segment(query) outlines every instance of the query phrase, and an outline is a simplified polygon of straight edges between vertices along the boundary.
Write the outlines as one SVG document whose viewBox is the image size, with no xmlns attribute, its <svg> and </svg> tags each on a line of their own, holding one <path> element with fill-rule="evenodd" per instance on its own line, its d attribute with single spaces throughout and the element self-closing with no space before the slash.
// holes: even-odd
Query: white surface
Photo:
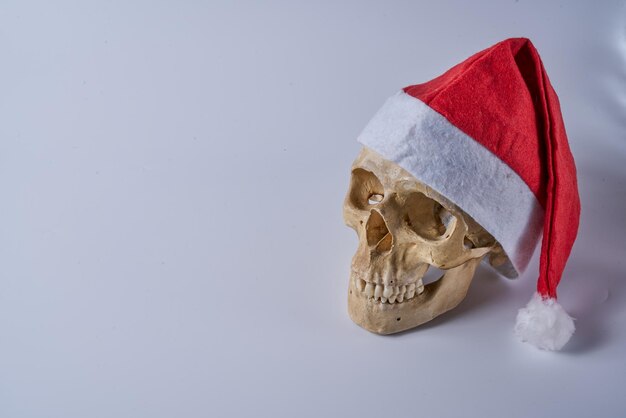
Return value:
<svg viewBox="0 0 626 418">
<path fill-rule="evenodd" d="M 475 220 L 499 242 L 511 261 L 497 267 L 505 277 L 516 277 L 525 270 L 540 238 L 543 228 L 544 212 L 532 191 L 520 176 L 503 161 L 474 139 L 449 122 L 445 117 L 420 100 L 400 91 L 389 98 L 358 137 L 359 142 L 375 151 L 386 159 L 394 162 L 461 208 Z"/>
<path fill-rule="evenodd" d="M 113 417 L 300 416 L 556 417 L 623 416 L 626 404 L 623 392 L 626 381 L 626 216 L 626 13 L 624 2 L 521 2 L 400 4 L 313 2 L 267 4 L 116 2 L 3 2 L 0 6 L 0 215 L 0 417 Z M 434 77 L 467 56 L 508 36 L 529 36 L 538 48 L 561 101 L 572 149 L 578 164 L 583 213 L 580 235 L 560 288 L 560 303 L 577 319 L 577 332 L 562 353 L 546 353 L 516 341 L 512 330 L 517 309 L 524 306 L 535 288 L 537 257 L 522 278 L 510 282 L 482 269 L 460 308 L 418 330 L 391 337 L 375 336 L 353 325 L 345 311 L 349 264 L 357 243 L 353 232 L 342 224 L 341 209 L 351 162 L 360 149 L 355 138 L 391 91 Z"/>
</svg>

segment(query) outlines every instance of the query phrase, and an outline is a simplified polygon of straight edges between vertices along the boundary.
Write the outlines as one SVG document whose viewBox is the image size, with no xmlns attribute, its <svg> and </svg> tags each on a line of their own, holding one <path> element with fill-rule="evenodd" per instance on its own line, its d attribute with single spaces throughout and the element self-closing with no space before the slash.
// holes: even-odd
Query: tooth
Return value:
<svg viewBox="0 0 626 418">
<path fill-rule="evenodd" d="M 389 298 L 393 293 L 393 286 L 387 285 L 385 285 L 384 288 L 383 295 L 385 298 Z"/>
<path fill-rule="evenodd" d="M 424 292 L 424 287 L 422 279 L 419 279 L 417 283 L 417 293 L 420 294 Z"/>
<path fill-rule="evenodd" d="M 383 294 L 383 286 L 379 284 L 377 284 L 375 288 L 374 294 L 374 298 L 376 299 L 380 298 Z"/>
<path fill-rule="evenodd" d="M 372 298 L 374 295 L 374 288 L 373 284 L 368 282 L 365 287 L 364 292 L 368 298 Z"/>
<path fill-rule="evenodd" d="M 407 291 L 406 298 L 409 299 L 413 298 L 415 296 L 415 292 L 416 288 L 415 283 L 412 283 L 407 286 Z"/>
<path fill-rule="evenodd" d="M 396 295 L 391 295 L 393 296 L 389 297 L 389 303 L 391 304 L 395 303 L 396 299 Z"/>
<path fill-rule="evenodd" d="M 386 303 L 387 301 L 387 297 L 386 299 L 383 295 L 383 297 L 381 297 L 381 303 Z"/>
<path fill-rule="evenodd" d="M 356 287 L 358 291 L 363 292 L 363 291 L 365 287 L 365 281 L 361 279 L 356 279 L 355 284 L 356 282 Z"/>
<path fill-rule="evenodd" d="M 406 286 L 404 285 L 400 286 L 398 286 L 398 292 L 397 301 L 398 303 L 402 303 L 404 300 L 406 290 Z"/>
</svg>

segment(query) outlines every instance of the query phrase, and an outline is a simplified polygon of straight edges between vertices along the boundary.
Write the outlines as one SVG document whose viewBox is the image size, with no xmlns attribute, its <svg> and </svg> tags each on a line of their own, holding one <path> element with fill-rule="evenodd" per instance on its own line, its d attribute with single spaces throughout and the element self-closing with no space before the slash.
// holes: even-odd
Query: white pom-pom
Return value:
<svg viewBox="0 0 626 418">
<path fill-rule="evenodd" d="M 515 333 L 521 341 L 529 343 L 541 349 L 548 350 L 559 350 L 568 342 L 575 330 L 573 319 L 570 317 L 556 300 L 552 298 L 543 298 L 539 293 L 535 293 L 526 307 L 519 310 L 517 317 L 515 328 Z"/>
</svg>

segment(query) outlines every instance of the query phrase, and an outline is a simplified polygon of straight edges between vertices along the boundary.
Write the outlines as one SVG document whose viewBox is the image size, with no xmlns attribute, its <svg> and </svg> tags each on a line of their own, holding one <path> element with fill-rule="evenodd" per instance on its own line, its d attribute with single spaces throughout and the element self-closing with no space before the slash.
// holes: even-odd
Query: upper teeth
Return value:
<svg viewBox="0 0 626 418">
<path fill-rule="evenodd" d="M 354 286 L 357 291 L 364 294 L 368 298 L 372 298 L 375 300 L 379 300 L 383 303 L 402 303 L 403 301 L 411 299 L 424 292 L 424 286 L 421 278 L 416 282 L 405 285 L 394 286 L 378 284 L 367 282 L 361 279 L 354 279 Z"/>
</svg>

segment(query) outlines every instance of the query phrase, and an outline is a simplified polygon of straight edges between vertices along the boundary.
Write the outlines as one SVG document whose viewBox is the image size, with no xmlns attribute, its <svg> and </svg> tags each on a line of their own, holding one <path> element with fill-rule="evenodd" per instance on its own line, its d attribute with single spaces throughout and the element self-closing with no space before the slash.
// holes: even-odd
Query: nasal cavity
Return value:
<svg viewBox="0 0 626 418">
<path fill-rule="evenodd" d="M 391 250 L 393 238 L 383 218 L 378 211 L 372 210 L 366 226 L 366 236 L 367 242 L 370 247 L 375 246 L 375 249 L 379 252 L 385 252 Z"/>
</svg>

